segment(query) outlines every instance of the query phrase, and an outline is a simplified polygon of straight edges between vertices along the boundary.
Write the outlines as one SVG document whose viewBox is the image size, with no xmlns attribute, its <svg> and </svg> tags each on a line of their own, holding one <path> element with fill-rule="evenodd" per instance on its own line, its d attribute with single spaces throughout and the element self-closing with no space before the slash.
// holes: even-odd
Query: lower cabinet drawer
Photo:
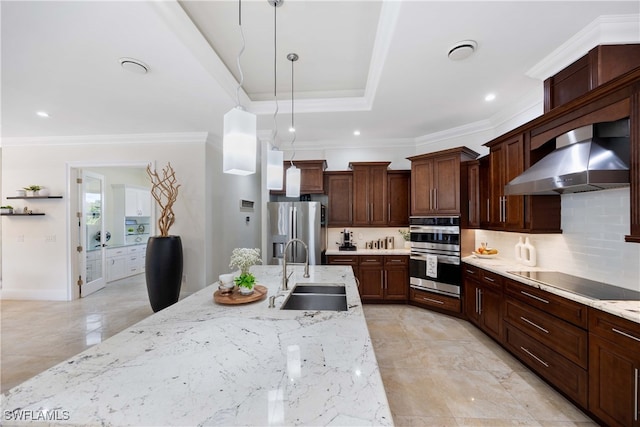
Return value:
<svg viewBox="0 0 640 427">
<path fill-rule="evenodd" d="M 582 407 L 587 407 L 588 389 L 588 372 L 541 343 L 537 341 L 509 323 L 505 321 L 505 345 L 518 357 L 533 370 L 553 384 Z"/>
<path fill-rule="evenodd" d="M 571 324 L 511 298 L 507 298 L 505 304 L 505 317 L 509 322 L 547 346 L 586 370 L 588 366 L 588 332 Z"/>
<path fill-rule="evenodd" d="M 460 299 L 445 296 L 440 294 L 418 290 L 414 288 L 410 288 L 410 301 L 411 301 L 432 307 L 437 308 L 451 312 L 461 312 L 461 304 Z"/>
</svg>

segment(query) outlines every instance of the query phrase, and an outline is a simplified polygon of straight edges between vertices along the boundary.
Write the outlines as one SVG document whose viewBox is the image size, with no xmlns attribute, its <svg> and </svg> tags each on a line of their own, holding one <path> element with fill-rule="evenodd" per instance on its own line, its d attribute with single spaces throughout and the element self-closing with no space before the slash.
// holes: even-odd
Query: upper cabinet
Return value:
<svg viewBox="0 0 640 427">
<path fill-rule="evenodd" d="M 415 156 L 408 158 L 412 163 L 411 170 L 411 215 L 417 216 L 426 215 L 460 215 L 462 210 L 461 199 L 461 170 L 460 165 L 461 161 L 472 160 L 478 157 L 477 153 L 465 147 L 459 147 L 453 149 Z"/>
<path fill-rule="evenodd" d="M 353 172 L 353 226 L 386 226 L 388 209 L 387 200 L 387 170 L 390 162 L 352 162 L 349 165 Z"/>
<path fill-rule="evenodd" d="M 296 167 L 300 169 L 300 177 L 301 181 L 300 186 L 300 194 L 321 194 L 325 192 L 324 187 L 324 171 L 327 166 L 326 160 L 294 160 L 293 163 Z M 271 190 L 270 194 L 286 194 L 286 170 L 290 167 L 291 163 L 290 161 L 284 161 L 283 180 L 283 186 L 282 190 Z"/>
<path fill-rule="evenodd" d="M 335 172 L 325 172 L 325 189 L 328 197 L 327 218 L 328 227 L 348 227 L 352 225 L 353 186 L 353 175 L 351 171 L 339 171 Z"/>
<path fill-rule="evenodd" d="M 391 227 L 409 227 L 410 199 L 410 185 L 411 173 L 407 170 L 389 170 L 387 173 L 387 181 L 388 197 L 387 204 L 388 208 L 387 217 L 388 215 L 387 225 Z"/>
<path fill-rule="evenodd" d="M 151 193 L 149 188 L 139 187 L 120 184 L 117 184 L 112 186 L 114 193 L 115 209 L 121 215 L 128 217 L 150 217 L 152 208 L 151 199 Z"/>
<path fill-rule="evenodd" d="M 325 189 L 328 197 L 327 208 L 327 222 L 329 227 L 374 226 L 395 227 L 405 227 L 409 226 L 410 170 L 387 170 L 388 162 L 362 162 L 351 164 L 353 171 L 333 171 L 325 172 Z M 384 222 L 379 218 L 384 217 Z"/>
<path fill-rule="evenodd" d="M 553 76 L 544 81 L 544 109 L 545 113 L 577 98 L 625 73 L 630 71 L 640 66 L 640 44 L 623 44 L 619 45 L 600 45 L 590 50 L 587 54 Z"/>
</svg>

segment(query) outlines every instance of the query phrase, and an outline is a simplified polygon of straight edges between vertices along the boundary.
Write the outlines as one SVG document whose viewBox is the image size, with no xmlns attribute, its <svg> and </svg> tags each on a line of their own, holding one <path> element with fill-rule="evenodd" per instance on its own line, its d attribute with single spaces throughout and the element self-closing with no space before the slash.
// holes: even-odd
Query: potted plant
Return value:
<svg viewBox="0 0 640 427">
<path fill-rule="evenodd" d="M 404 247 L 406 248 L 410 248 L 410 231 L 405 229 L 399 229 L 398 232 L 400 233 L 404 240 Z"/>
<path fill-rule="evenodd" d="M 173 169 L 169 162 L 159 175 L 156 170 L 151 171 L 151 165 L 147 165 L 147 172 L 152 184 L 151 194 L 156 201 L 161 211 L 158 220 L 158 227 L 161 235 L 150 237 L 147 244 L 145 264 L 145 274 L 150 302 L 154 312 L 162 310 L 178 301 L 181 287 L 183 267 L 183 254 L 180 236 L 169 235 L 169 230 L 175 221 L 173 206 L 177 198 L 180 185 L 177 180 Z"/>
<path fill-rule="evenodd" d="M 256 264 L 261 263 L 260 249 L 240 248 L 235 248 L 232 252 L 229 267 L 236 267 L 240 268 L 240 274 L 233 279 L 241 294 L 248 295 L 252 293 L 255 283 L 255 277 L 249 270 L 251 266 Z"/>
<path fill-rule="evenodd" d="M 9 205 L 5 205 L 7 206 L 1 206 L 0 209 L 0 214 L 13 214 L 13 207 Z"/>
<path fill-rule="evenodd" d="M 24 187 L 23 188 L 26 192 L 27 197 L 37 196 L 41 187 L 42 186 L 36 185 L 30 185 L 32 186 Z"/>
</svg>

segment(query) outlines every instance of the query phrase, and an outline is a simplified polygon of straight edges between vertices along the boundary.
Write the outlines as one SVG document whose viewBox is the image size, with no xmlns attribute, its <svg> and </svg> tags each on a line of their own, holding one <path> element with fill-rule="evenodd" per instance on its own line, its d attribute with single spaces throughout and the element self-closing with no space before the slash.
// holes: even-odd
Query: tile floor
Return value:
<svg viewBox="0 0 640 427">
<path fill-rule="evenodd" d="M 366 305 L 364 311 L 395 424 L 399 426 L 536 426 L 596 426 L 597 424 L 526 368 L 502 348 L 468 322 L 412 306 L 382 305 Z"/>
<path fill-rule="evenodd" d="M 411 306 L 391 305 L 366 305 L 365 314 L 395 423 L 399 426 L 595 426 L 590 419 L 528 370 L 504 350 L 467 322 Z M 104 289 L 81 300 L 68 302 L 16 301 L 0 301 L 1 319 L 1 387 L 3 392 L 42 371 L 111 336 L 151 314 L 143 275 L 110 284 Z"/>
</svg>

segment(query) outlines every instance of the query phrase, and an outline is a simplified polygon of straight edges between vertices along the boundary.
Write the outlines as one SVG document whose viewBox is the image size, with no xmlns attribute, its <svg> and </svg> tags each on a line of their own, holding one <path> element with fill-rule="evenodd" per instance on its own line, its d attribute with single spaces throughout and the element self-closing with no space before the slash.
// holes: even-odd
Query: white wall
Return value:
<svg viewBox="0 0 640 427">
<path fill-rule="evenodd" d="M 232 247 L 241 246 L 259 247 L 259 220 L 244 224 L 244 212 L 240 217 L 238 198 L 254 199 L 259 207 L 259 174 L 249 177 L 238 177 L 221 174 L 221 150 L 215 148 L 216 143 L 206 140 L 206 133 L 193 134 L 85 137 L 3 140 L 2 183 L 3 196 L 12 195 L 17 188 L 36 183 L 50 187 L 52 194 L 62 195 L 64 199 L 17 201 L 18 208 L 27 205 L 32 209 L 46 212 L 46 216 L 26 218 L 2 217 L 2 253 L 3 279 L 2 298 L 61 300 L 70 299 L 70 247 L 74 245 L 69 238 L 70 209 L 68 169 L 82 164 L 86 166 L 123 162 L 144 163 L 152 161 L 159 170 L 170 161 L 182 186 L 175 206 L 176 222 L 169 232 L 182 237 L 184 254 L 184 273 L 187 277 L 182 291 L 193 292 L 212 283 L 220 272 L 224 272 Z M 55 236 L 55 242 L 45 242 L 45 236 Z"/>
<path fill-rule="evenodd" d="M 528 237 L 536 249 L 539 267 L 549 270 L 554 270 L 634 290 L 640 291 L 640 244 L 624 242 L 624 236 L 630 232 L 630 194 L 628 188 L 562 195 L 562 225 L 563 234 L 539 234 L 527 235 L 523 234 L 480 230 L 476 232 L 476 246 L 485 241 L 500 251 L 500 256 L 515 261 L 514 248 L 519 236 Z"/>
</svg>

